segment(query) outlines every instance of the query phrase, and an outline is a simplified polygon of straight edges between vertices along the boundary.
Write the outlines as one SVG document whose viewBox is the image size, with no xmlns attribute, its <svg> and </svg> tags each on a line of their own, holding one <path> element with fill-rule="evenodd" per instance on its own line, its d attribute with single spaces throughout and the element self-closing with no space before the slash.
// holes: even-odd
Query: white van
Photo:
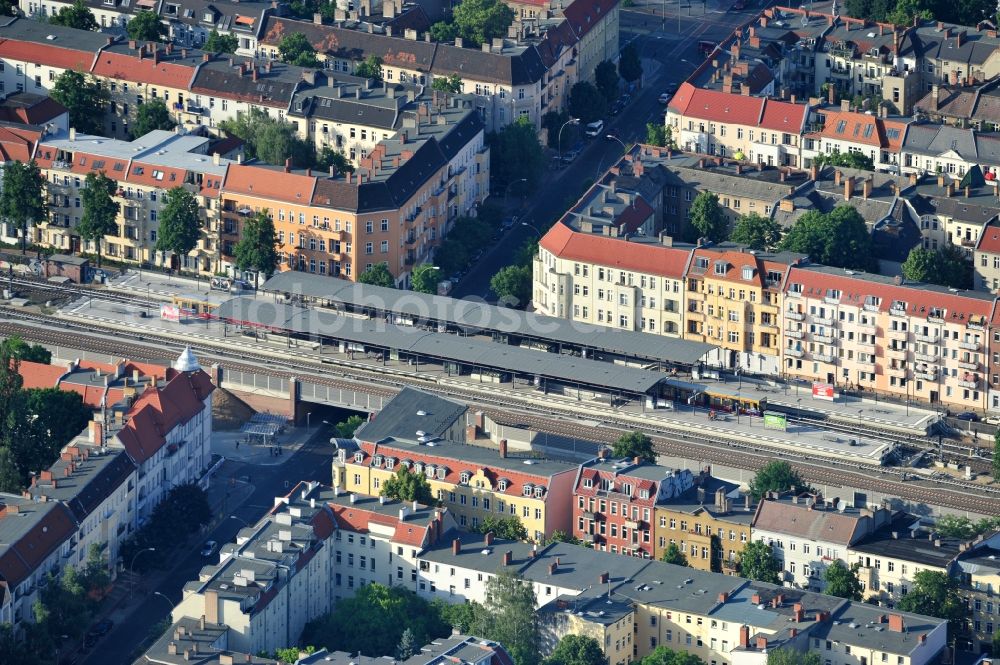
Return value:
<svg viewBox="0 0 1000 665">
<path fill-rule="evenodd" d="M 595 138 L 603 133 L 604 128 L 604 124 L 603 120 L 598 120 L 593 122 L 586 125 L 585 131 L 585 135 L 591 138 Z"/>
</svg>

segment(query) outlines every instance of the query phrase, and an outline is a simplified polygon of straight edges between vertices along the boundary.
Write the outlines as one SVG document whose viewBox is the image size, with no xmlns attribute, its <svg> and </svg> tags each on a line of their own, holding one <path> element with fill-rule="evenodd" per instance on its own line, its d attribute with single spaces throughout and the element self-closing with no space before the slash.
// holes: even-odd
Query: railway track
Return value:
<svg viewBox="0 0 1000 665">
<path fill-rule="evenodd" d="M 785 450 L 779 451 L 744 441 L 723 441 L 693 432 L 679 432 L 652 424 L 641 426 L 652 436 L 658 452 L 711 464 L 727 464 L 753 471 L 777 457 L 790 461 L 810 482 L 890 493 L 912 501 L 982 514 L 994 514 L 1000 510 L 1000 489 L 952 479 L 904 481 L 905 471 L 826 459 L 817 461 L 806 455 Z M 84 324 L 1 307 L 0 312 L 19 321 L 0 321 L 0 335 L 17 334 L 34 341 L 140 360 L 170 361 L 186 343 L 157 339 L 153 343 L 140 334 L 122 329 L 114 339 L 98 335 Z M 264 353 L 255 353 L 242 349 L 222 349 L 195 341 L 189 345 L 201 356 L 218 360 L 224 368 L 282 378 L 308 376 L 311 382 L 330 387 L 364 391 L 374 395 L 391 396 L 420 377 L 409 377 L 406 382 L 367 368 L 332 368 L 287 357 L 277 360 Z M 638 428 L 634 421 L 614 417 L 602 418 L 598 428 L 555 414 L 553 410 L 530 406 L 497 396 L 485 397 L 482 393 L 417 381 L 425 389 L 469 403 L 503 424 L 526 424 L 534 430 L 601 443 L 612 443 L 621 432 Z M 136 300 L 125 298 L 132 305 Z"/>
</svg>

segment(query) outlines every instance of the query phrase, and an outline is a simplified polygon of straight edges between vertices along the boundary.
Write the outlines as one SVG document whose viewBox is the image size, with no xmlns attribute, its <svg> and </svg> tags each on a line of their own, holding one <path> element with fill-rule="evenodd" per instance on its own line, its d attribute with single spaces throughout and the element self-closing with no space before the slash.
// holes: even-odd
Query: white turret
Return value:
<svg viewBox="0 0 1000 665">
<path fill-rule="evenodd" d="M 187 346 L 174 363 L 173 368 L 180 372 L 195 372 L 201 370 L 198 360 L 191 350 L 189 346 Z"/>
</svg>

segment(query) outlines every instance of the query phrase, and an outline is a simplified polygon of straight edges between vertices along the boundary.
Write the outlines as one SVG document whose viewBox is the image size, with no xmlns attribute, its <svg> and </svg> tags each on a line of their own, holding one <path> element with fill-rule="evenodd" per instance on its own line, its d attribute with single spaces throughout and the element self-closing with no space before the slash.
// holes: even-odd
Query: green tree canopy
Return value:
<svg viewBox="0 0 1000 665">
<path fill-rule="evenodd" d="M 199 215 L 199 207 L 194 195 L 179 185 L 168 190 L 163 197 L 164 204 L 160 216 L 158 237 L 154 247 L 155 251 L 172 253 L 178 256 L 185 256 L 196 248 L 201 232 L 201 221 Z"/>
<path fill-rule="evenodd" d="M 382 484 L 381 496 L 406 502 L 413 501 L 426 505 L 435 505 L 437 502 L 427 479 L 423 474 L 411 472 L 408 467 L 401 465 L 394 475 Z"/>
<path fill-rule="evenodd" d="M 439 42 L 451 41 L 460 36 L 468 46 L 478 46 L 497 37 L 506 37 L 508 29 L 515 17 L 514 11 L 499 0 L 462 0 L 453 10 L 451 22 L 436 22 L 431 28 L 432 39 Z"/>
<path fill-rule="evenodd" d="M 515 307 L 524 307 L 531 301 L 532 277 L 531 267 L 516 265 L 503 267 L 490 279 L 490 287 L 497 296 L 499 300 Z"/>
<path fill-rule="evenodd" d="M 948 620 L 950 632 L 959 629 L 966 617 L 966 606 L 958 590 L 958 583 L 946 573 L 929 570 L 922 570 L 914 574 L 911 590 L 897 602 L 896 607 L 901 610 Z"/>
<path fill-rule="evenodd" d="M 767 650 L 767 665 L 820 665 L 821 659 L 818 652 L 809 650 L 805 651 L 800 651 L 787 647 Z"/>
<path fill-rule="evenodd" d="M 9 160 L 3 164 L 3 185 L 0 194 L 0 215 L 15 226 L 20 233 L 22 254 L 26 251 L 28 236 L 28 223 L 44 220 L 46 209 L 42 188 L 44 179 L 35 161 L 25 162 Z"/>
<path fill-rule="evenodd" d="M 161 100 L 155 99 L 137 105 L 136 117 L 131 129 L 132 137 L 138 138 L 154 130 L 171 130 L 177 125 L 170 116 L 166 104 Z"/>
<path fill-rule="evenodd" d="M 659 147 L 672 147 L 673 142 L 672 137 L 672 129 L 668 126 L 662 123 L 647 123 L 646 127 L 647 131 L 646 143 Z"/>
<path fill-rule="evenodd" d="M 825 586 L 824 591 L 827 595 L 858 601 L 862 599 L 863 588 L 859 578 L 858 571 L 861 565 L 856 563 L 849 567 L 841 560 L 835 559 L 824 571 Z"/>
<path fill-rule="evenodd" d="M 609 103 L 614 101 L 618 95 L 619 75 L 614 63 L 608 60 L 604 60 L 598 64 L 595 70 L 595 83 L 597 88 L 604 96 Z"/>
<path fill-rule="evenodd" d="M 508 570 L 502 570 L 488 579 L 485 586 L 485 600 L 481 611 L 477 611 L 473 627 L 473 633 L 484 638 L 497 641 L 504 645 L 517 665 L 538 665 L 540 658 L 540 639 L 538 619 L 536 611 L 536 597 L 531 584 Z"/>
<path fill-rule="evenodd" d="M 282 37 L 278 47 L 281 60 L 290 64 L 303 67 L 318 67 L 320 63 L 317 58 L 315 49 L 303 32 L 293 32 Z"/>
<path fill-rule="evenodd" d="M 634 82 L 640 79 L 642 75 L 642 68 L 638 50 L 634 43 L 630 42 L 621 52 L 618 67 L 618 72 L 622 79 L 630 83 Z"/>
<path fill-rule="evenodd" d="M 445 625 L 457 628 L 463 634 L 470 634 L 476 618 L 476 614 L 480 607 L 477 603 L 472 602 L 456 603 L 449 603 L 439 598 L 431 601 L 432 609 L 438 613 Z"/>
<path fill-rule="evenodd" d="M 400 586 L 387 586 L 377 583 L 362 585 L 352 597 L 339 600 L 334 611 L 307 624 L 300 641 L 304 643 L 315 644 L 334 650 L 356 653 L 360 652 L 368 656 L 396 656 L 404 633 L 410 631 L 412 643 L 417 648 L 435 639 L 450 635 L 451 629 L 429 603 L 411 591 Z"/>
<path fill-rule="evenodd" d="M 338 422 L 334 427 L 336 438 L 350 439 L 353 438 L 356 432 L 365 422 L 364 418 L 358 415 L 351 415 L 346 420 Z"/>
<path fill-rule="evenodd" d="M 213 29 L 209 34 L 205 42 L 202 47 L 203 51 L 216 54 L 225 53 L 231 54 L 235 53 L 238 47 L 238 38 L 234 35 L 229 34 L 223 35 Z"/>
<path fill-rule="evenodd" d="M 353 173 L 355 168 L 342 151 L 335 150 L 329 146 L 324 146 L 319 152 L 317 156 L 316 165 L 318 169 L 326 171 L 332 166 L 335 170 L 335 173 Z"/>
<path fill-rule="evenodd" d="M 602 645 L 591 636 L 569 634 L 562 637 L 549 657 L 542 660 L 542 665 L 607 665 L 608 660 L 604 654 Z"/>
<path fill-rule="evenodd" d="M 437 294 L 438 285 L 441 279 L 441 271 L 439 267 L 425 263 L 419 265 L 414 268 L 411 274 L 411 285 L 413 290 L 417 292 L 435 295 Z"/>
<path fill-rule="evenodd" d="M 77 226 L 77 231 L 81 237 L 95 243 L 97 254 L 97 264 L 101 266 L 101 250 L 104 237 L 117 231 L 117 217 L 121 205 L 112 198 L 117 189 L 117 183 L 102 172 L 90 171 L 85 178 L 85 187 L 81 194 L 83 209 L 83 214 Z"/>
<path fill-rule="evenodd" d="M 30 344 L 17 335 L 14 335 L 0 342 L 0 346 L 5 347 L 5 351 L 10 357 L 14 357 L 22 361 L 27 361 L 45 364 L 51 364 L 52 355 L 50 351 L 40 344 Z"/>
<path fill-rule="evenodd" d="M 533 123 L 526 117 L 522 117 L 508 125 L 499 132 L 489 135 L 491 151 L 491 173 L 498 186 L 505 188 L 511 183 L 524 177 L 526 190 L 532 191 L 539 181 L 544 165 L 543 151 L 538 139 L 538 133 Z"/>
<path fill-rule="evenodd" d="M 765 464 L 755 475 L 749 484 L 750 494 L 759 501 L 768 491 L 775 491 L 782 492 L 791 490 L 797 493 L 808 490 L 808 485 L 803 480 L 798 472 L 793 469 L 789 463 L 778 460 L 774 460 Z"/>
<path fill-rule="evenodd" d="M 434 76 L 432 83 L 432 89 L 442 92 L 456 94 L 462 92 L 462 78 L 457 74 L 452 74 L 449 76 Z"/>
<path fill-rule="evenodd" d="M 872 157 L 855 152 L 842 153 L 838 150 L 834 150 L 830 155 L 818 155 L 813 160 L 816 165 L 820 166 L 827 165 L 865 170 L 874 171 L 874 165 Z"/>
<path fill-rule="evenodd" d="M 244 148 L 247 158 L 257 158 L 268 163 L 278 165 L 285 164 L 286 159 L 290 159 L 292 165 L 301 168 L 309 167 L 315 164 L 316 156 L 312 146 L 296 136 L 294 127 L 289 123 L 271 117 L 262 110 L 255 108 L 246 113 L 238 112 L 236 118 L 221 121 L 219 127 L 226 133 L 243 139 L 245 143 Z"/>
<path fill-rule="evenodd" d="M 731 241 L 748 247 L 755 250 L 762 250 L 776 246 L 781 240 L 781 226 L 773 219 L 761 216 L 756 213 L 750 213 L 739 216 L 730 236 Z"/>
<path fill-rule="evenodd" d="M 632 459 L 637 457 L 646 462 L 655 463 L 656 457 L 651 438 L 642 432 L 636 431 L 632 431 L 623 434 L 615 441 L 612 447 L 612 455 L 616 458 L 625 458 Z"/>
<path fill-rule="evenodd" d="M 156 12 L 148 10 L 141 10 L 133 15 L 126 25 L 126 31 L 130 39 L 136 40 L 157 42 L 162 41 L 166 38 L 169 33 L 167 26 L 162 22 L 159 16 Z"/>
<path fill-rule="evenodd" d="M 486 516 L 479 524 L 475 530 L 483 534 L 492 532 L 496 537 L 507 540 L 526 541 L 530 538 L 526 528 L 518 517 L 504 517 Z"/>
<path fill-rule="evenodd" d="M 959 289 L 972 289 L 974 269 L 972 263 L 966 259 L 963 251 L 954 245 L 946 244 L 939 250 L 931 250 L 920 247 L 913 248 L 901 266 L 902 274 L 909 280 L 917 281 L 941 285 Z"/>
<path fill-rule="evenodd" d="M 740 576 L 752 580 L 776 584 L 780 584 L 780 576 L 781 569 L 780 564 L 771 546 L 763 541 L 752 541 L 745 546 L 740 556 Z"/>
<path fill-rule="evenodd" d="M 383 62 L 381 57 L 374 55 L 369 55 L 366 59 L 355 67 L 355 75 L 361 77 L 379 81 L 383 81 L 383 70 L 382 66 Z"/>
<path fill-rule="evenodd" d="M 57 13 L 50 17 L 49 23 L 77 29 L 95 31 L 98 27 L 97 22 L 92 12 L 83 0 L 74 0 L 73 5 L 61 7 Z"/>
<path fill-rule="evenodd" d="M 80 132 L 88 134 L 102 135 L 104 114 L 110 100 L 110 95 L 106 88 L 94 78 L 73 70 L 67 70 L 58 76 L 49 95 L 69 111 L 70 124 Z"/>
<path fill-rule="evenodd" d="M 704 661 L 698 657 L 685 651 L 675 651 L 664 646 L 659 645 L 654 650 L 638 661 L 638 665 L 705 665 Z"/>
<path fill-rule="evenodd" d="M 839 205 L 827 214 L 814 210 L 805 213 L 784 236 L 780 245 L 781 249 L 806 254 L 812 261 L 831 266 L 868 271 L 874 264 L 871 235 L 864 220 L 854 207 L 847 205 Z"/>
<path fill-rule="evenodd" d="M 85 405 L 80 394 L 55 388 L 33 389 L 23 390 L 17 416 L 23 419 L 17 427 L 19 435 L 10 442 L 9 446 L 22 481 L 27 483 L 31 473 L 47 468 L 58 459 L 61 449 L 86 428 L 92 415 L 91 409 Z"/>
<path fill-rule="evenodd" d="M 255 271 L 255 289 L 259 284 L 259 277 L 262 273 L 268 278 L 274 273 L 278 266 L 277 239 L 273 222 L 267 210 L 262 210 L 247 218 L 244 223 L 241 236 L 233 251 L 235 265 L 239 271 Z"/>
<path fill-rule="evenodd" d="M 373 265 L 365 269 L 357 278 L 358 283 L 395 288 L 395 281 L 385 262 L 381 262 Z"/>
<path fill-rule="evenodd" d="M 608 112 L 608 103 L 607 99 L 596 86 L 587 81 L 579 81 L 573 85 L 570 91 L 569 110 L 572 117 L 579 118 L 581 123 L 585 125 L 605 117 Z"/>
<path fill-rule="evenodd" d="M 688 560 L 685 554 L 680 549 L 676 543 L 671 542 L 666 547 L 660 560 L 664 562 L 682 566 L 689 566 Z"/>
<path fill-rule="evenodd" d="M 702 191 L 695 198 L 691 205 L 689 213 L 690 223 L 700 238 L 705 238 L 712 242 L 719 242 L 726 238 L 728 230 L 728 221 L 720 205 L 718 196 L 714 193 L 707 191 Z"/>
</svg>

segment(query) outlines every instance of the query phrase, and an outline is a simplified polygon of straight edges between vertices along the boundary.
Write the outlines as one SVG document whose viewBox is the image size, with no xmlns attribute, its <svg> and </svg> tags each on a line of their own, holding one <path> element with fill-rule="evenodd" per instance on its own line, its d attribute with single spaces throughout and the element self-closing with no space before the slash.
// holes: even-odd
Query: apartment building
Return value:
<svg viewBox="0 0 1000 665">
<path fill-rule="evenodd" d="M 693 250 L 685 277 L 684 338 L 717 345 L 729 353 L 736 366 L 758 373 L 771 374 L 779 372 L 782 337 L 780 324 L 783 285 L 789 268 L 803 261 L 804 256 L 787 252 L 773 253 L 751 251 L 729 242 L 716 245 L 700 246 Z"/>
<path fill-rule="evenodd" d="M 457 534 L 458 543 L 442 542 L 420 554 L 421 569 L 434 584 L 421 594 L 451 602 L 482 601 L 483 582 L 500 570 L 511 571 L 532 583 L 541 612 L 543 640 L 552 645 L 563 630 L 582 630 L 604 637 L 604 650 L 610 662 L 618 663 L 641 658 L 660 645 L 693 654 L 706 661 L 738 665 L 762 662 L 764 649 L 784 647 L 815 650 L 838 665 L 856 665 L 863 662 L 902 662 L 907 665 L 922 665 L 933 662 L 945 645 L 946 621 L 896 612 L 816 593 L 766 584 L 654 561 L 620 556 L 562 543 L 536 548 L 527 544 L 493 540 L 488 546 L 482 534 Z"/>
<path fill-rule="evenodd" d="M 924 115 L 934 122 L 948 124 L 958 127 L 970 127 L 980 131 L 993 132 L 1000 132 L 1000 92 L 998 88 L 1000 77 L 995 77 L 985 82 L 972 82 L 972 85 L 964 85 L 965 81 L 956 86 L 950 86 L 933 84 L 930 91 L 914 105 L 914 111 Z"/>
<path fill-rule="evenodd" d="M 296 643 L 307 622 L 330 611 L 334 598 L 334 555 L 330 540 L 337 526 L 329 507 L 317 498 L 320 488 L 318 483 L 302 483 L 288 496 L 276 498 L 275 506 L 255 524 L 242 528 L 236 536 L 236 542 L 225 545 L 220 550 L 218 563 L 203 567 L 197 579 L 185 584 L 182 598 L 171 614 L 172 621 L 185 618 L 229 626 L 227 649 L 246 653 L 270 652 Z"/>
<path fill-rule="evenodd" d="M 788 275 L 783 297 L 783 371 L 792 377 L 847 385 L 935 403 L 942 402 L 958 408 L 986 408 L 988 388 L 984 377 L 987 348 L 987 328 L 994 311 L 994 296 L 976 291 L 954 292 L 944 287 L 915 283 L 897 283 L 894 279 L 871 274 L 858 278 L 853 272 L 819 266 L 795 266 Z"/>
<path fill-rule="evenodd" d="M 994 216 L 982 226 L 982 231 L 978 234 L 973 253 L 973 266 L 975 274 L 975 281 L 974 288 L 983 291 L 996 292 L 1000 291 L 1000 218 Z"/>
<path fill-rule="evenodd" d="M 899 599 L 907 594 L 917 573 L 923 571 L 931 571 L 951 575 L 953 564 L 965 547 L 959 539 L 943 537 L 935 532 L 933 527 L 925 526 L 919 518 L 905 513 L 897 513 L 892 516 L 891 521 L 850 547 L 844 561 L 849 565 L 859 565 L 858 574 L 864 590 L 864 600 L 892 608 Z"/>
<path fill-rule="evenodd" d="M 911 209 L 919 218 L 924 247 L 934 249 L 950 245 L 962 250 L 975 265 L 975 270 L 985 276 L 989 269 L 982 260 L 987 251 L 980 252 L 978 246 L 990 223 L 997 215 L 998 190 L 995 181 L 986 181 L 978 166 L 973 166 L 960 183 L 943 175 L 921 177 L 911 176 L 912 189 L 907 191 L 906 198 Z M 985 281 L 979 281 L 976 287 L 988 291 L 996 291 L 991 287 L 987 287 Z"/>
<path fill-rule="evenodd" d="M 693 484 L 690 471 L 674 469 L 644 462 L 638 458 L 634 460 L 613 460 L 604 456 L 581 465 L 573 492 L 573 535 L 597 550 L 649 559 L 655 556 L 655 516 L 657 504 L 678 495 Z"/>
<path fill-rule="evenodd" d="M 849 561 L 849 548 L 891 521 L 891 512 L 883 507 L 873 510 L 855 508 L 838 498 L 826 501 L 820 495 L 782 496 L 773 493 L 758 504 L 751 526 L 752 538 L 770 545 L 783 570 L 782 580 L 787 586 L 819 592 L 825 587 L 824 572 L 831 561 L 838 560 Z"/>
<path fill-rule="evenodd" d="M 898 175 L 900 171 L 902 148 L 909 122 L 902 119 L 890 119 L 848 109 L 849 102 L 844 100 L 839 110 L 817 109 L 817 114 L 823 118 L 821 129 L 806 134 L 804 138 L 803 165 L 807 167 L 819 156 L 828 156 L 835 153 L 862 155 L 871 159 L 875 170 Z"/>
<path fill-rule="evenodd" d="M 911 125 L 905 136 L 902 147 L 902 173 L 943 174 L 960 181 L 972 167 L 979 165 L 983 172 L 997 175 L 1000 170 L 1000 135 L 979 133 L 974 130 L 945 125 Z"/>
<path fill-rule="evenodd" d="M 1000 534 L 994 533 L 978 537 L 957 559 L 955 573 L 959 577 L 960 592 L 971 612 L 960 642 L 969 650 L 979 652 L 992 646 L 995 632 L 1000 629 L 1000 600 L 997 596 L 1000 586 Z"/>
<path fill-rule="evenodd" d="M 685 81 L 670 102 L 667 109 L 666 124 L 672 129 L 674 142 L 685 151 L 731 158 L 774 166 L 800 167 L 801 163 L 801 139 L 810 111 L 810 105 L 697 88 Z"/>
<path fill-rule="evenodd" d="M 83 240 L 75 230 L 82 216 L 81 195 L 87 173 L 102 173 L 116 182 L 118 187 L 113 198 L 119 205 L 117 231 L 102 238 L 102 253 L 117 260 L 213 273 L 219 271 L 219 192 L 230 161 L 210 152 L 213 142 L 207 137 L 188 133 L 180 129 L 172 132 L 157 130 L 131 141 L 118 140 L 79 134 L 71 129 L 68 135 L 43 139 L 36 153 L 36 160 L 44 176 L 49 219 L 37 221 L 30 230 L 32 241 L 70 253 L 96 250 L 93 241 Z M 194 250 L 183 257 L 155 251 L 166 190 L 180 187 L 195 197 L 203 221 L 201 236 Z"/>
<path fill-rule="evenodd" d="M 475 111 L 454 100 L 436 108 L 421 106 L 411 128 L 405 126 L 396 137 L 383 140 L 361 160 L 359 169 L 353 173 L 325 175 L 302 170 L 254 165 L 230 165 L 221 187 L 221 252 L 226 270 L 232 270 L 232 254 L 247 215 L 260 210 L 268 211 L 275 224 L 282 270 L 294 270 L 353 279 L 370 267 L 384 262 L 401 286 L 407 284 L 412 266 L 428 261 L 457 216 L 473 213 L 476 205 L 485 199 L 489 190 L 489 150 L 485 143 L 483 126 Z"/>
<path fill-rule="evenodd" d="M 687 559 L 690 567 L 700 570 L 736 574 L 740 555 L 750 539 L 750 526 L 756 511 L 749 495 L 742 495 L 737 484 L 714 477 L 709 467 L 692 477 L 691 485 L 675 496 L 668 498 L 656 507 L 655 558 L 659 559 L 670 544 L 676 544 Z"/>
<path fill-rule="evenodd" d="M 556 223 L 539 242 L 539 252 L 533 262 L 533 305 L 539 313 L 590 323 L 595 323 L 680 337 L 683 326 L 684 275 L 691 251 L 689 247 L 673 247 L 652 239 L 634 238 L 628 241 L 592 235 L 575 231 L 563 223 Z"/>
<path fill-rule="evenodd" d="M 571 498 L 578 465 L 510 451 L 505 440 L 501 440 L 499 450 L 466 443 L 467 406 L 412 389 L 404 389 L 369 422 L 356 433 L 357 447 L 345 445 L 339 448 L 333 463 L 333 485 L 347 492 L 375 495 L 381 494 L 383 485 L 403 467 L 426 477 L 435 496 L 453 515 L 461 527 L 475 529 L 485 517 L 513 517 L 520 520 L 532 540 L 541 541 L 557 530 L 571 532 L 572 511 Z"/>
</svg>

